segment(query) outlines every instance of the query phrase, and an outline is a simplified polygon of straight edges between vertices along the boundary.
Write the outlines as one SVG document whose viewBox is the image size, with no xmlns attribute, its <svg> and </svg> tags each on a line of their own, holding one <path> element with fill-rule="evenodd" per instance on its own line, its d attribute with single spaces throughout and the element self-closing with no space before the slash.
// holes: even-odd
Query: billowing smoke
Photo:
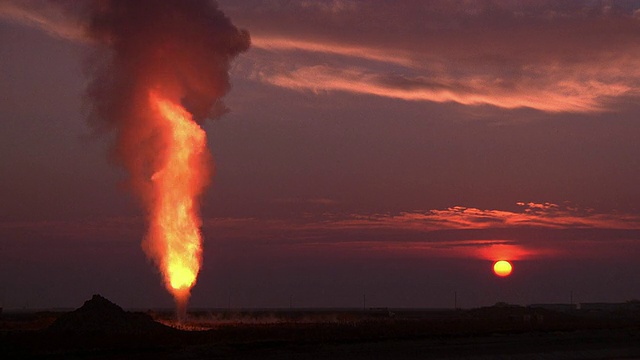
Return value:
<svg viewBox="0 0 640 360">
<path fill-rule="evenodd" d="M 230 90 L 229 74 L 230 62 L 240 53 L 248 49 L 250 41 L 248 32 L 237 29 L 218 8 L 216 3 L 208 0 L 95 0 L 82 3 L 83 19 L 90 19 L 85 23 L 88 40 L 98 48 L 91 60 L 89 84 L 87 94 L 90 101 L 91 119 L 95 126 L 115 133 L 114 159 L 128 170 L 130 187 L 140 199 L 148 218 L 148 231 L 143 243 L 144 250 L 162 272 L 167 289 L 174 295 L 179 309 L 184 310 L 201 265 L 201 249 L 199 200 L 212 174 L 212 160 L 207 148 L 205 134 L 198 124 L 206 119 L 218 116 L 226 110 L 220 99 Z"/>
</svg>

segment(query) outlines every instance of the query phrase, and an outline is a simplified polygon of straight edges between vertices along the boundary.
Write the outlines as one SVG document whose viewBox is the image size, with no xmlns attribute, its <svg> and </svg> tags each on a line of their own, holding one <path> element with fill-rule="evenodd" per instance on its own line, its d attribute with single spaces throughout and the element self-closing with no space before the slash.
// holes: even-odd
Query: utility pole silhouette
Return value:
<svg viewBox="0 0 640 360">
<path fill-rule="evenodd" d="M 570 303 L 573 307 L 573 291 L 570 291 Z"/>
<path fill-rule="evenodd" d="M 454 291 L 454 310 L 457 310 L 458 309 L 457 302 L 457 291 Z"/>
</svg>

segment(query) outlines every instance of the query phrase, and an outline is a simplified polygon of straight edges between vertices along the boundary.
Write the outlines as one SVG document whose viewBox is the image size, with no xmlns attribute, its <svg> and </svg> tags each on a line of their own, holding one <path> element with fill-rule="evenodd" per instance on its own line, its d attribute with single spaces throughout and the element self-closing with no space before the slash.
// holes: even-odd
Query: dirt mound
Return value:
<svg viewBox="0 0 640 360">
<path fill-rule="evenodd" d="M 156 322 L 147 314 L 137 312 L 135 313 L 125 311 L 119 306 L 99 295 L 94 295 L 91 299 L 86 301 L 82 307 L 61 316 L 47 329 L 51 332 L 78 333 L 126 334 L 147 333 L 145 334 L 171 330 L 171 328 Z"/>
</svg>

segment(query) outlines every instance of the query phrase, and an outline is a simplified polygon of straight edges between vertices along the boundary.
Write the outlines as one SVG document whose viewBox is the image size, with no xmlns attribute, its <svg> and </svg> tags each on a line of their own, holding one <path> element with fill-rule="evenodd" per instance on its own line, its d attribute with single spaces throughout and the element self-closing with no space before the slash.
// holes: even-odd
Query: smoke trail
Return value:
<svg viewBox="0 0 640 360">
<path fill-rule="evenodd" d="M 230 87 L 228 72 L 232 59 L 249 48 L 249 32 L 237 29 L 211 0 L 97 0 L 84 3 L 87 37 L 98 47 L 90 68 L 91 80 L 87 90 L 93 123 L 100 128 L 115 132 L 114 159 L 128 169 L 130 187 L 140 199 L 148 217 L 149 229 L 143 243 L 143 249 L 163 273 L 166 287 L 174 295 L 179 309 L 184 310 L 201 263 L 199 200 L 212 172 L 212 161 L 207 149 L 205 136 L 198 124 L 225 111 L 220 98 L 228 92 Z"/>
</svg>

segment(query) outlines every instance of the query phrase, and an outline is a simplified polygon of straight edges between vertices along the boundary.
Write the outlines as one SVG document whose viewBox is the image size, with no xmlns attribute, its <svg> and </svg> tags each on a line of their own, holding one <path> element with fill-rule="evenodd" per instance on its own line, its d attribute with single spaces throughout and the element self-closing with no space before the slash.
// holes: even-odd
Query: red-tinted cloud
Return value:
<svg viewBox="0 0 640 360">
<path fill-rule="evenodd" d="M 486 104 L 504 108 L 527 107 L 550 112 L 589 112 L 610 110 L 617 99 L 637 96 L 640 77 L 640 46 L 636 40 L 640 35 L 639 3 L 595 5 L 585 1 L 559 4 L 555 2 L 514 2 L 498 3 L 478 1 L 409 1 L 403 2 L 321 1 L 312 6 L 306 2 L 281 3 L 263 2 L 249 6 L 241 2 L 227 5 L 235 20 L 252 30 L 255 50 L 250 54 L 253 69 L 246 75 L 273 85 L 300 91 L 338 91 L 415 101 L 452 102 L 468 105 Z"/>
<path fill-rule="evenodd" d="M 523 212 L 518 212 L 499 210 L 489 210 L 457 206 L 442 210 L 434 210 L 414 212 L 405 212 L 398 215 L 355 215 L 350 219 L 340 221 L 338 225 L 346 227 L 393 228 L 406 228 L 424 231 L 430 231 L 448 229 L 485 229 L 503 227 L 534 227 L 564 229 L 588 228 L 611 229 L 640 229 L 640 217 L 635 215 L 615 214 L 600 214 L 589 211 L 582 211 L 576 208 L 568 207 L 561 207 L 555 204 L 547 203 L 520 202 L 516 204 L 524 208 Z"/>
<path fill-rule="evenodd" d="M 221 1 L 222 7 L 237 22 L 251 31 L 254 49 L 236 70 L 236 74 L 279 87 L 300 91 L 339 91 L 413 101 L 452 102 L 467 105 L 489 105 L 509 109 L 525 107 L 551 112 L 595 112 L 612 110 L 618 101 L 639 96 L 640 74 L 640 1 L 594 3 L 589 1 L 562 2 L 408 1 L 345 1 L 284 2 L 258 1 Z M 40 27 L 57 36 L 83 41 L 80 20 L 59 9 L 73 2 L 8 1 L 0 5 L 0 16 Z"/>
<path fill-rule="evenodd" d="M 229 247 L 251 252 L 263 252 L 287 256 L 303 253 L 310 254 L 330 253 L 351 256 L 367 254 L 373 256 L 482 258 L 488 260 L 506 259 L 519 260 L 550 256 L 581 257 L 621 256 L 640 249 L 640 218 L 637 214 L 599 213 L 592 209 L 582 210 L 574 206 L 546 203 L 520 202 L 518 211 L 470 208 L 459 206 L 437 210 L 404 212 L 397 214 L 342 214 L 326 213 L 304 214 L 298 218 L 277 219 L 255 218 L 207 218 L 202 226 L 206 245 L 220 250 Z M 96 238 L 137 238 L 142 232 L 142 219 L 113 219 L 86 221 L 0 223 L 0 233 L 27 233 L 50 237 L 86 241 Z"/>
<path fill-rule="evenodd" d="M 61 1 L 53 1 L 21 0 L 19 1 L 11 0 L 0 2 L 0 18 L 27 24 L 42 29 L 52 36 L 58 37 L 74 41 L 85 42 L 91 41 L 86 36 L 83 29 L 80 25 L 79 19 L 71 18 L 66 10 L 64 5 L 72 3 L 65 3 Z"/>
<path fill-rule="evenodd" d="M 327 213 L 320 215 L 303 217 L 297 220 L 259 219 L 209 219 L 203 227 L 224 243 L 265 246 L 285 252 L 298 251 L 332 251 L 350 254 L 354 252 L 383 253 L 388 255 L 417 256 L 476 257 L 491 260 L 503 258 L 517 260 L 543 256 L 598 256 L 598 253 L 609 253 L 619 244 L 618 249 L 637 248 L 640 244 L 640 216 L 633 214 L 599 213 L 591 209 L 583 210 L 576 207 L 546 203 L 521 202 L 519 211 L 471 208 L 458 206 L 440 210 L 405 212 L 398 214 L 357 214 L 343 215 Z"/>
</svg>

